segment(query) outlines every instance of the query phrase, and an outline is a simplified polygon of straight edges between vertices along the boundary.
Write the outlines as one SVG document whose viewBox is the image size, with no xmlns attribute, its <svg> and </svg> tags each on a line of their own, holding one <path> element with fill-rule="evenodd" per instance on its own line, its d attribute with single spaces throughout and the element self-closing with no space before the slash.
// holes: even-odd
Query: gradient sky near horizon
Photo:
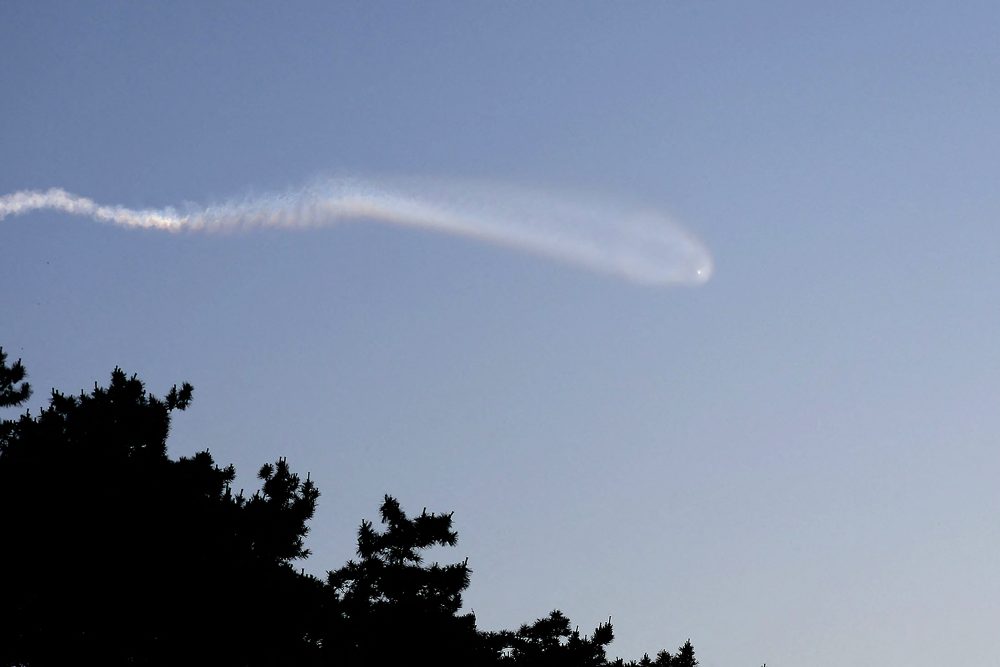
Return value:
<svg viewBox="0 0 1000 667">
<path fill-rule="evenodd" d="M 0 194 L 58 186 L 98 201 L 146 209 L 282 189 L 328 174 L 471 178 L 640 201 L 676 217 L 714 252 L 716 275 L 702 288 L 653 289 L 459 238 L 372 225 L 205 235 L 126 230 L 51 211 L 0 221 L 0 346 L 24 360 L 36 389 L 32 409 L 44 404 L 48 389 L 87 390 L 119 364 L 160 394 L 182 380 L 195 385 L 195 403 L 174 419 L 169 452 L 179 457 L 208 447 L 219 463 L 234 463 L 247 490 L 259 465 L 280 456 L 317 481 L 321 494 L 306 569 L 321 574 L 352 557 L 356 527 L 390 492 L 409 510 L 453 511 L 460 544 L 439 558 L 468 561 L 474 572 L 465 601 L 485 628 L 512 627 L 560 608 L 585 631 L 613 615 L 616 638 L 609 653 L 633 658 L 692 639 L 702 665 L 993 665 L 1000 650 L 1000 488 L 1000 187 L 1000 6 L 990 2 L 747 3 L 699 0 L 647 3 L 76 3 L 7 1 L 0 5 Z"/>
</svg>

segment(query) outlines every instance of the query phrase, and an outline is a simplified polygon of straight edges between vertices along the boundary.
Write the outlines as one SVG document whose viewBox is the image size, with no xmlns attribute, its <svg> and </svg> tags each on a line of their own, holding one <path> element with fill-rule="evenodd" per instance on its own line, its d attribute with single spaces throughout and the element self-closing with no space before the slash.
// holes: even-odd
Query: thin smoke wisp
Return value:
<svg viewBox="0 0 1000 667">
<path fill-rule="evenodd" d="M 700 285 L 710 278 L 714 267 L 710 253 L 698 239 L 665 216 L 656 212 L 630 209 L 604 201 L 584 201 L 578 197 L 560 197 L 541 192 L 493 184 L 455 183 L 381 183 L 335 178 L 278 194 L 259 196 L 202 207 L 136 209 L 115 205 L 104 205 L 57 188 L 41 191 L 20 191 L 0 197 L 0 219 L 40 210 L 58 211 L 124 227 L 199 232 L 260 227 L 289 228 L 335 224 L 346 221 L 365 221 L 444 232 L 533 253 L 639 283 L 654 285 Z"/>
</svg>

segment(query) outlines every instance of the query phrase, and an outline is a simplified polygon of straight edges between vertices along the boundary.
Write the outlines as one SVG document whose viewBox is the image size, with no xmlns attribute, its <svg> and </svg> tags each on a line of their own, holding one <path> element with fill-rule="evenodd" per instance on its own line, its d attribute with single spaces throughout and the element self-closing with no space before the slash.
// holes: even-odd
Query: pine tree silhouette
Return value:
<svg viewBox="0 0 1000 667">
<path fill-rule="evenodd" d="M 662 650 L 655 661 L 607 662 L 606 648 L 614 638 L 610 619 L 584 637 L 559 610 L 514 631 L 478 631 L 473 613 L 462 613 L 462 595 L 470 583 L 469 562 L 424 564 L 424 551 L 458 544 L 452 515 L 423 512 L 410 519 L 396 500 L 386 494 L 380 509 L 382 529 L 363 521 L 357 535 L 357 559 L 329 573 L 325 581 L 296 570 L 294 563 L 310 555 L 304 541 L 320 494 L 308 476 L 302 481 L 283 458 L 259 468 L 260 489 L 249 497 L 231 492 L 235 469 L 216 465 L 208 450 L 175 460 L 166 456 L 171 414 L 189 407 L 193 391 L 189 384 L 174 387 L 161 399 L 149 394 L 141 381 L 115 368 L 108 385 L 72 397 L 53 391 L 47 409 L 0 424 L 0 666 L 208 664 L 214 667 L 292 665 L 392 665 L 426 662 L 440 666 L 602 667 L 606 665 L 697 667 L 690 641 L 673 656 Z M 16 406 L 31 395 L 22 363 L 9 364 L 0 350 L 0 406 Z"/>
<path fill-rule="evenodd" d="M 0 408 L 15 406 L 27 400 L 31 394 L 31 386 L 25 381 L 26 373 L 20 359 L 9 367 L 6 363 L 7 355 L 0 346 Z"/>
<path fill-rule="evenodd" d="M 481 664 L 489 658 L 489 651 L 480 643 L 473 614 L 460 614 L 463 592 L 469 585 L 471 571 L 466 561 L 447 565 L 435 563 L 424 565 L 422 551 L 435 546 L 455 546 L 458 534 L 452 529 L 452 514 L 428 514 L 426 509 L 413 519 L 408 518 L 396 499 L 386 495 L 380 510 L 384 531 L 377 531 L 371 522 L 363 521 L 358 531 L 357 554 L 359 558 L 328 574 L 328 583 L 338 594 L 345 618 L 346 640 L 339 646 L 340 656 L 352 664 L 394 664 L 416 655 L 433 656 L 433 662 L 440 665 Z"/>
<path fill-rule="evenodd" d="M 170 412 L 186 408 L 193 392 L 189 385 L 173 388 L 163 400 L 147 394 L 141 381 L 115 368 L 109 385 L 75 397 L 53 392 L 48 406 L 36 419 L 28 415 L 6 423 L 0 435 L 0 531 L 6 540 L 0 556 L 3 595 L 0 604 L 0 664 L 176 664 L 193 661 L 217 664 L 276 664 L 267 660 L 298 655 L 304 649 L 296 610 L 300 601 L 323 595 L 322 582 L 296 574 L 290 562 L 305 555 L 301 544 L 318 495 L 310 482 L 301 483 L 282 460 L 264 476 L 264 489 L 248 499 L 230 492 L 234 469 L 217 467 L 208 451 L 174 461 L 165 456 Z M 4 375 L 18 381 L 20 373 Z"/>
</svg>

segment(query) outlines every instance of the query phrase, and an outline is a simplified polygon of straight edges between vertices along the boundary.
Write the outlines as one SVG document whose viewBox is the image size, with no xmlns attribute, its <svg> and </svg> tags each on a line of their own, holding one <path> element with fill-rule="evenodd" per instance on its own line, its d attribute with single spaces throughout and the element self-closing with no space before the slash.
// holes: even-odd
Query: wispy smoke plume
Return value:
<svg viewBox="0 0 1000 667">
<path fill-rule="evenodd" d="M 660 285 L 678 284 L 697 285 L 709 280 L 713 268 L 711 256 L 701 242 L 661 214 L 623 209 L 605 202 L 595 203 L 497 185 L 421 183 L 383 185 L 346 179 L 324 181 L 296 190 L 204 207 L 137 209 L 97 204 L 92 200 L 57 189 L 17 192 L 0 197 L 0 219 L 39 210 L 56 210 L 122 226 L 173 231 L 204 231 L 259 227 L 280 228 L 324 225 L 351 220 L 363 220 L 451 233 L 546 256 L 594 270 L 620 276 L 638 283 Z"/>
</svg>

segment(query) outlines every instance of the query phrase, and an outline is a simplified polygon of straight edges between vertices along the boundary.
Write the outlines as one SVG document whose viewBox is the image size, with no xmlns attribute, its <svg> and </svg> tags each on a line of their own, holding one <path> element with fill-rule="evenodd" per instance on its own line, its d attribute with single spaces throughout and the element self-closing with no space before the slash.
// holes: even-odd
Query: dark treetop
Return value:
<svg viewBox="0 0 1000 667">
<path fill-rule="evenodd" d="M 251 496 L 232 492 L 233 466 L 219 467 L 207 451 L 174 460 L 166 452 L 171 413 L 188 407 L 192 386 L 173 387 L 162 399 L 152 396 L 137 378 L 115 368 L 109 385 L 71 397 L 55 391 L 39 416 L 25 414 L 0 426 L 0 665 L 391 665 L 395 664 L 576 666 L 625 665 L 621 660 L 609 662 L 604 651 L 613 638 L 610 620 L 585 637 L 558 610 L 515 631 L 478 631 L 474 615 L 460 612 L 471 571 L 467 563 L 425 564 L 421 552 L 430 547 L 457 544 L 451 515 L 423 512 L 412 518 L 388 495 L 380 508 L 382 530 L 365 521 L 358 530 L 357 557 L 321 580 L 294 567 L 309 554 L 303 543 L 320 494 L 311 481 L 293 473 L 284 458 L 260 468 L 261 488 Z M 0 349 L 0 407 L 17 406 L 31 395 L 20 360 L 10 366 Z M 628 665 L 697 666 L 690 641 L 672 655 L 664 651 Z"/>
</svg>

